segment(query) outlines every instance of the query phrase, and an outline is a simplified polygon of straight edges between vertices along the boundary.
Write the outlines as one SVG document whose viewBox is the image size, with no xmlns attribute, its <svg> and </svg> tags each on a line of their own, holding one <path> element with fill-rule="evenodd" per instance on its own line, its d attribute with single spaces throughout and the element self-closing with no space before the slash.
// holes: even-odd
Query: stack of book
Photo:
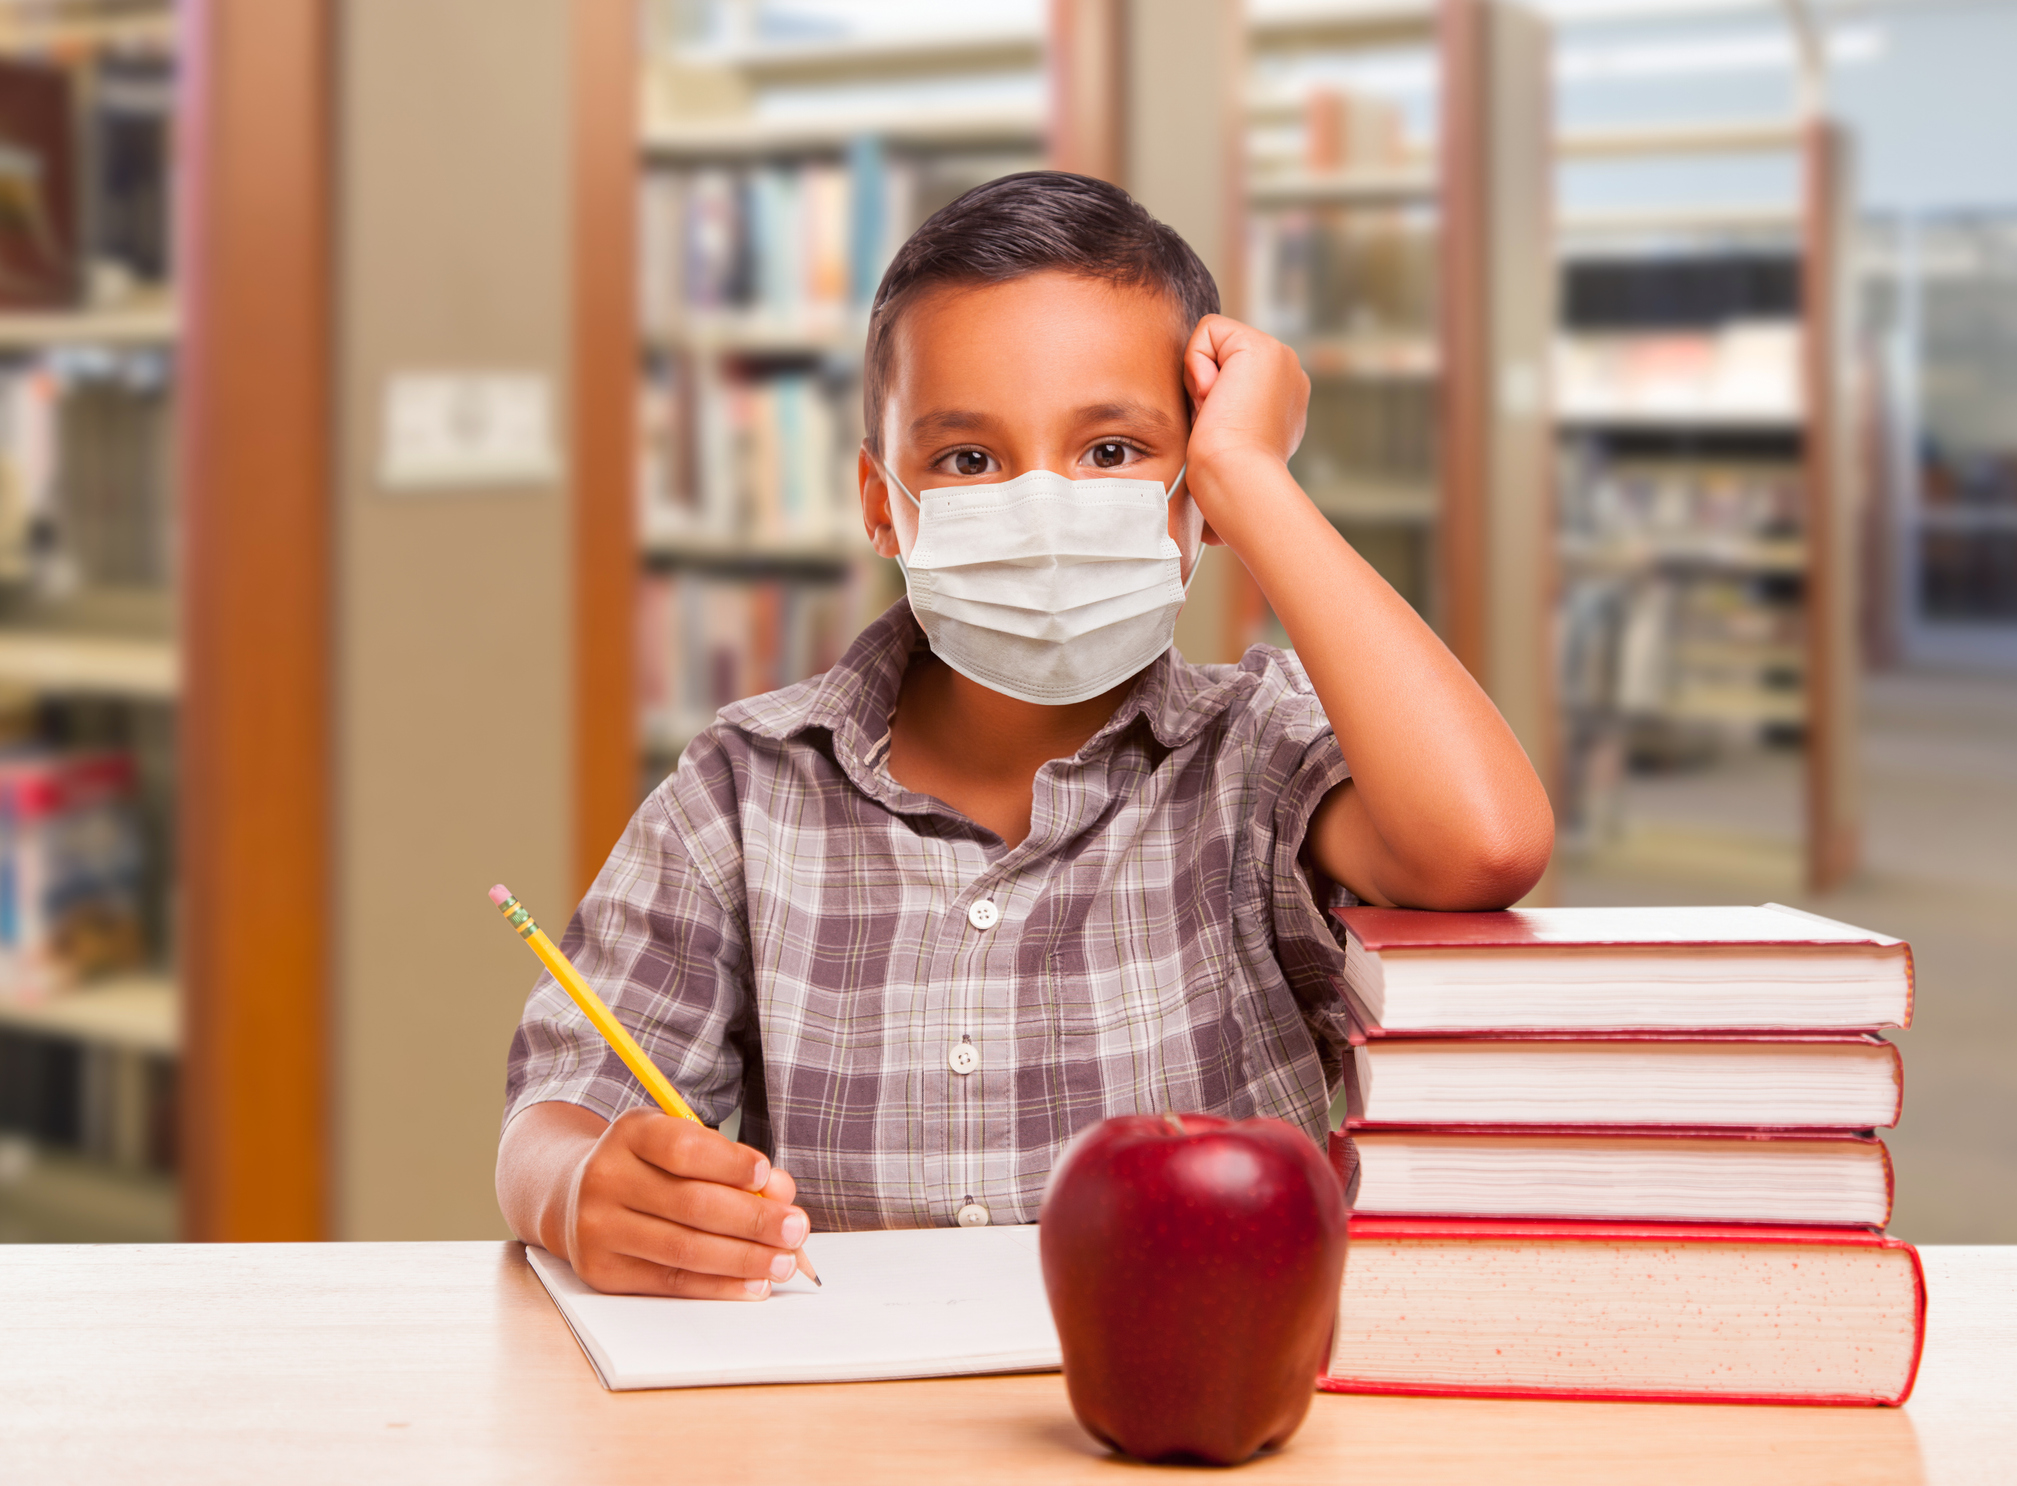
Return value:
<svg viewBox="0 0 2017 1486">
<path fill-rule="evenodd" d="M 1882 1233 L 1891 1208 L 1891 1164 L 1873 1130 L 1896 1124 L 1902 1097 L 1902 1062 L 1878 1030 L 1910 1024 L 1912 955 L 1904 942 L 1776 905 L 1726 908 L 1582 908 L 1463 915 L 1345 908 L 1348 996 L 1364 1032 L 1345 1081 L 1346 1120 L 1333 1149 L 1356 1191 L 1352 1243 L 1325 1388 L 1356 1391 L 1896 1404 L 1909 1394 L 1923 1338 L 1924 1286 L 1916 1251 Z"/>
</svg>

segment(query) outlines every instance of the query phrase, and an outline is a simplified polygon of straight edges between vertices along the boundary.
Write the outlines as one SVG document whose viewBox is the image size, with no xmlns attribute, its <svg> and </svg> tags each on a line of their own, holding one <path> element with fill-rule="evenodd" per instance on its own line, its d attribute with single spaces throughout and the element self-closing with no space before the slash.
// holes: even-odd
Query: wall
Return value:
<svg viewBox="0 0 2017 1486">
<path fill-rule="evenodd" d="M 383 381 L 392 370 L 489 369 L 542 372 L 552 378 L 557 411 L 569 405 L 568 0 L 347 0 L 338 39 L 338 696 L 335 1236 L 348 1239 L 467 1239 L 504 1234 L 491 1191 L 505 1052 L 535 966 L 484 896 L 504 879 L 558 931 L 570 906 L 570 526 L 561 486 L 409 494 L 381 491 L 376 476 Z"/>
</svg>

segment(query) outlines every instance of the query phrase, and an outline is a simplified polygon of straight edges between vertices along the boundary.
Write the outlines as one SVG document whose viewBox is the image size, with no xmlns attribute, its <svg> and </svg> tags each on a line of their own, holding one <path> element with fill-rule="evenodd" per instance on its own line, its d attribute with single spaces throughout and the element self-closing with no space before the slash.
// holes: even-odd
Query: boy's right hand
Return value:
<svg viewBox="0 0 2017 1486">
<path fill-rule="evenodd" d="M 697 1123 L 643 1108 L 626 1111 L 604 1129 L 569 1172 L 559 1226 L 564 1255 L 582 1281 L 601 1291 L 713 1299 L 753 1300 L 767 1297 L 772 1282 L 789 1278 L 795 1272 L 795 1252 L 811 1230 L 807 1213 L 791 1204 L 796 1191 L 792 1178 L 757 1152 Z"/>
</svg>

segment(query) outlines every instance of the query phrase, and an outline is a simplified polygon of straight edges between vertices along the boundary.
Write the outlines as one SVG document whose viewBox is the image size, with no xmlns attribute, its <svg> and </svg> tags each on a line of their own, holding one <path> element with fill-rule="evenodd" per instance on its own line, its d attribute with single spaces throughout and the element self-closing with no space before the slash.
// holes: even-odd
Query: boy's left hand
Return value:
<svg viewBox="0 0 2017 1486">
<path fill-rule="evenodd" d="M 1199 322 L 1184 351 L 1184 375 L 1195 411 L 1187 452 L 1192 477 L 1189 483 L 1205 517 L 1219 535 L 1227 536 L 1215 498 L 1225 486 L 1218 476 L 1232 474 L 1235 467 L 1257 459 L 1283 467 L 1300 442 L 1305 430 L 1311 383 L 1294 351 L 1271 337 L 1224 315 L 1209 315 Z"/>
</svg>

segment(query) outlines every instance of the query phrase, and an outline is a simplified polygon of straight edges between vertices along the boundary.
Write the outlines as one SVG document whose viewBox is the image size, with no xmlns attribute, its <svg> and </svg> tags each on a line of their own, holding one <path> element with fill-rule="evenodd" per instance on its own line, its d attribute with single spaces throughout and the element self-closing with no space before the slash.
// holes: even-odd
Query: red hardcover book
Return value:
<svg viewBox="0 0 2017 1486">
<path fill-rule="evenodd" d="M 71 92 L 68 74 L 58 66 L 16 59 L 0 59 L 0 308 L 67 306 L 76 297 L 75 178 Z"/>
<path fill-rule="evenodd" d="M 1910 1025 L 1914 961 L 1905 941 L 1774 904 L 1735 907 L 1565 908 L 1458 914 L 1368 907 L 1334 910 L 1346 931 L 1346 992 L 1368 1036 L 1455 1035 L 1487 1031 L 1833 1031 Z"/>
<path fill-rule="evenodd" d="M 1319 1388 L 1340 1392 L 1652 1401 L 1896 1405 L 1909 1398 L 1923 1348 L 1926 1289 L 1918 1255 L 1910 1245 L 1869 1229 L 1625 1223 L 1488 1222 L 1355 1216 L 1331 1354 Z"/>
<path fill-rule="evenodd" d="M 1352 1131 L 1351 1144 L 1359 1181 L 1353 1204 L 1360 1215 L 1457 1218 L 1883 1227 L 1889 1220 L 1895 1189 L 1892 1165 L 1884 1143 L 1872 1136 L 1828 1131 L 1789 1131 L 1417 1125 Z"/>
<path fill-rule="evenodd" d="M 1400 1037 L 1369 1040 L 1356 1047 L 1345 1072 L 1348 1126 L 1469 1125 L 1860 1130 L 1895 1125 L 1902 1105 L 1903 1071 L 1897 1048 L 1874 1035 L 1734 1034 L 1710 1037 L 1660 1032 L 1607 1035 L 1507 1032 L 1454 1037 Z"/>
</svg>

